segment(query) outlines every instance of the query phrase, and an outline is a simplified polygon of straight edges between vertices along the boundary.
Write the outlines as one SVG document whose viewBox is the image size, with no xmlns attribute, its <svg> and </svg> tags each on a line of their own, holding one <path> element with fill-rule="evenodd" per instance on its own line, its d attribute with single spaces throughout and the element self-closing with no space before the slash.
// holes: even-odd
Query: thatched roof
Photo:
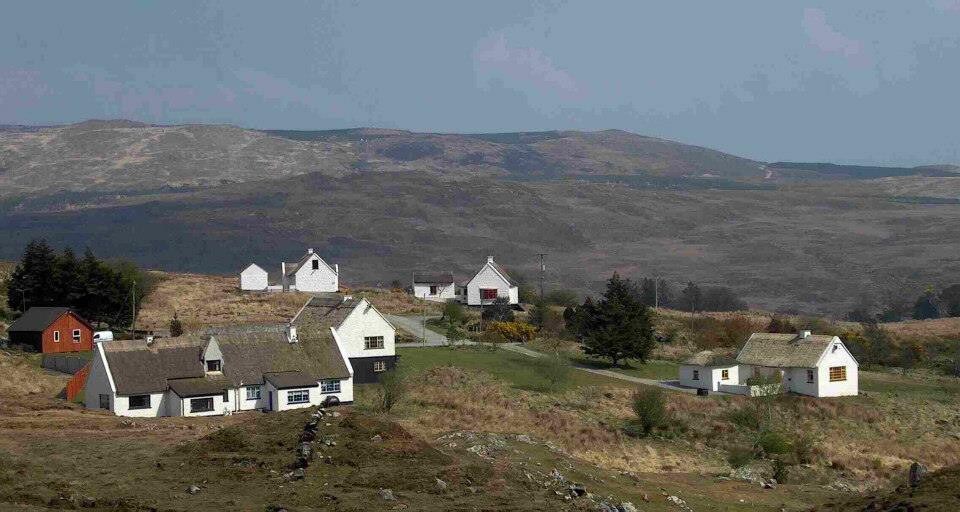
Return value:
<svg viewBox="0 0 960 512">
<path fill-rule="evenodd" d="M 683 364 L 707 367 L 733 366 L 737 364 L 737 360 L 729 355 L 723 354 L 718 354 L 710 350 L 706 350 L 697 353 L 683 362 Z"/>
<path fill-rule="evenodd" d="M 757 366 L 789 368 L 811 368 L 815 367 L 820 358 L 836 337 L 829 335 L 808 335 L 804 337 L 797 334 L 765 333 L 753 333 L 737 355 L 737 359 L 739 363 Z"/>
</svg>

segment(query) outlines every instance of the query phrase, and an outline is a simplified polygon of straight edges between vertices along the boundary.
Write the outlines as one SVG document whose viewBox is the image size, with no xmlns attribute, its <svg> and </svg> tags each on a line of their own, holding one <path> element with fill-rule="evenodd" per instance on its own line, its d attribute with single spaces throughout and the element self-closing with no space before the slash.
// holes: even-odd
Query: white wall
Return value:
<svg viewBox="0 0 960 512">
<path fill-rule="evenodd" d="M 179 406 L 182 416 L 196 417 L 201 416 L 210 416 L 223 415 L 225 411 L 233 411 L 235 395 L 232 389 L 228 393 L 230 397 L 230 402 L 225 404 L 223 400 L 222 394 L 184 398 L 181 398 L 171 391 L 170 393 L 179 402 Z M 213 398 L 213 411 L 190 413 L 190 401 L 193 399 L 200 399 L 203 398 Z"/>
<path fill-rule="evenodd" d="M 317 255 L 313 254 L 300 268 L 294 276 L 294 280 L 291 284 L 291 290 L 295 284 L 296 291 L 311 292 L 338 292 L 338 274 L 330 267 Z M 319 268 L 314 271 L 312 261 L 319 261 Z"/>
<path fill-rule="evenodd" d="M 819 361 L 817 371 L 817 392 L 815 396 L 824 397 L 853 396 L 858 394 L 858 364 L 840 340 L 837 337 Z M 829 367 L 846 366 L 846 380 L 838 382 L 829 382 Z"/>
<path fill-rule="evenodd" d="M 259 387 L 261 391 L 261 398 L 258 400 L 246 400 L 246 388 L 249 386 L 243 386 L 233 390 L 234 394 L 237 398 L 236 401 L 231 403 L 233 410 L 245 411 L 248 410 L 257 410 L 266 408 L 269 406 L 266 386 L 258 384 L 252 385 L 249 387 Z"/>
<path fill-rule="evenodd" d="M 467 284 L 467 305 L 481 305 L 481 300 L 480 289 L 497 289 L 497 293 L 498 297 L 505 297 L 509 299 L 511 304 L 518 304 L 518 291 L 517 287 L 511 287 L 490 264 L 485 264 L 478 274 Z"/>
<path fill-rule="evenodd" d="M 693 365 L 681 365 L 679 369 L 679 381 L 681 385 L 701 389 L 708 389 L 712 391 L 719 391 L 718 384 L 734 385 L 738 383 L 739 374 L 737 365 L 726 367 L 715 367 L 715 368 Z M 724 369 L 728 370 L 728 380 L 722 380 L 722 372 Z M 693 380 L 694 369 L 699 372 L 699 380 Z"/>
<path fill-rule="evenodd" d="M 456 286 L 452 283 L 444 285 L 435 285 L 438 289 L 435 295 L 430 295 L 430 284 L 424 284 L 414 283 L 413 288 L 413 295 L 418 298 L 424 299 L 429 301 L 442 302 L 456 298 L 455 291 Z"/>
<path fill-rule="evenodd" d="M 268 286 L 268 272 L 256 265 L 252 264 L 242 271 L 240 275 L 240 286 L 241 290 L 256 291 L 266 290 Z"/>
<path fill-rule="evenodd" d="M 362 357 L 391 356 L 395 355 L 395 331 L 392 325 L 388 323 L 366 299 L 362 299 L 336 330 L 342 351 L 347 358 Z M 368 336 L 384 336 L 384 349 L 364 350 L 364 339 Z"/>
<path fill-rule="evenodd" d="M 84 404 L 86 408 L 93 409 L 99 409 L 99 394 L 105 394 L 110 396 L 110 409 L 112 412 L 115 401 L 115 395 L 112 389 L 107 372 L 100 344 L 98 342 L 95 346 L 95 356 L 92 361 L 92 365 L 84 389 Z"/>
<path fill-rule="evenodd" d="M 129 409 L 129 396 L 115 396 L 113 400 L 114 408 L 113 412 L 118 416 L 135 417 L 157 417 L 166 415 L 168 408 L 167 393 L 150 393 L 150 408 L 144 409 Z"/>
</svg>

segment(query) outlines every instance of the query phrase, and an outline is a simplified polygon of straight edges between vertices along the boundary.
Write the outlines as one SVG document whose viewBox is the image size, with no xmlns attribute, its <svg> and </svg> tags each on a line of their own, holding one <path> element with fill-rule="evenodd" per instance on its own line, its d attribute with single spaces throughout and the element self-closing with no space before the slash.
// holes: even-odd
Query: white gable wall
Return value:
<svg viewBox="0 0 960 512">
<path fill-rule="evenodd" d="M 99 341 L 95 348 L 95 356 L 92 361 L 92 366 L 85 385 L 84 392 L 84 396 L 85 407 L 89 409 L 99 409 L 100 405 L 99 400 L 99 394 L 107 394 L 110 398 L 110 410 L 113 411 L 116 396 L 112 388 L 108 374 L 102 349 Z"/>
<path fill-rule="evenodd" d="M 684 386 L 701 389 L 708 389 L 712 391 L 718 391 L 720 384 L 734 385 L 739 383 L 739 369 L 738 365 L 734 365 L 725 367 L 707 367 L 695 365 L 681 365 L 679 369 L 679 383 Z M 722 370 L 728 370 L 728 379 L 724 380 L 722 377 Z M 698 380 L 693 380 L 694 370 L 699 373 Z"/>
<path fill-rule="evenodd" d="M 255 264 L 251 264 L 240 273 L 240 286 L 241 290 L 250 291 L 260 291 L 268 289 L 268 272 Z"/>
<path fill-rule="evenodd" d="M 395 356 L 395 330 L 366 299 L 361 299 L 339 327 L 335 327 L 338 340 L 345 357 L 350 358 L 384 356 Z M 368 336 L 384 336 L 384 349 L 364 350 L 364 339 Z"/>
<path fill-rule="evenodd" d="M 817 392 L 815 396 L 824 397 L 853 396 L 858 394 L 858 364 L 840 340 L 836 337 L 818 363 L 816 379 L 817 383 Z M 846 366 L 846 381 L 829 382 L 829 367 Z"/>
<path fill-rule="evenodd" d="M 308 260 L 302 265 L 294 275 L 291 285 L 291 289 L 295 288 L 297 291 L 308 292 L 338 292 L 338 274 L 329 266 L 316 254 L 312 254 Z M 313 261 L 318 262 L 318 269 L 313 269 Z"/>
<path fill-rule="evenodd" d="M 497 289 L 497 297 L 503 297 L 508 298 L 511 304 L 519 304 L 517 287 L 511 285 L 488 263 L 467 283 L 467 305 L 481 305 L 480 289 Z"/>
</svg>

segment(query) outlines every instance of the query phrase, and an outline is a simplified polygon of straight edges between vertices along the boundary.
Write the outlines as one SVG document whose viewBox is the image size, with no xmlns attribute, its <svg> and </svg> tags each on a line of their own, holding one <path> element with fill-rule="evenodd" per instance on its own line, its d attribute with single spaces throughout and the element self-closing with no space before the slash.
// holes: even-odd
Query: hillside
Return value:
<svg viewBox="0 0 960 512">
<path fill-rule="evenodd" d="M 732 286 L 755 307 L 839 314 L 859 296 L 895 286 L 908 290 L 952 282 L 960 269 L 955 256 L 960 238 L 960 180 L 945 168 L 844 177 L 844 187 L 836 187 L 836 177 L 813 173 L 802 179 L 771 174 L 764 164 L 703 148 L 618 131 L 481 134 L 421 134 L 396 130 L 364 129 L 313 132 L 255 131 L 226 126 L 150 126 L 121 121 L 93 121 L 70 126 L 0 132 L 0 229 L 7 235 L 0 258 L 15 259 L 28 239 L 44 236 L 56 245 L 92 246 L 103 257 L 129 257 L 150 268 L 232 275 L 252 260 L 270 268 L 312 246 L 343 269 L 344 280 L 361 286 L 406 281 L 414 269 L 450 269 L 461 279 L 469 278 L 486 255 L 493 254 L 515 274 L 534 282 L 538 252 L 548 252 L 546 284 L 594 293 L 614 269 L 632 277 L 657 274 L 679 285 L 687 281 Z"/>
</svg>

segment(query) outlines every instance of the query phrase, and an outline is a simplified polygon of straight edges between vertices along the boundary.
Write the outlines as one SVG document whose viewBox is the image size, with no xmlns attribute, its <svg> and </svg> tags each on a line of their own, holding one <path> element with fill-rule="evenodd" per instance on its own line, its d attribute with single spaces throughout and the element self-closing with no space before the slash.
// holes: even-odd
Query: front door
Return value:
<svg viewBox="0 0 960 512">
<path fill-rule="evenodd" d="M 274 392 L 270 391 L 268 395 L 268 410 L 273 411 L 274 409 L 274 405 L 273 407 L 274 401 Z"/>
</svg>

